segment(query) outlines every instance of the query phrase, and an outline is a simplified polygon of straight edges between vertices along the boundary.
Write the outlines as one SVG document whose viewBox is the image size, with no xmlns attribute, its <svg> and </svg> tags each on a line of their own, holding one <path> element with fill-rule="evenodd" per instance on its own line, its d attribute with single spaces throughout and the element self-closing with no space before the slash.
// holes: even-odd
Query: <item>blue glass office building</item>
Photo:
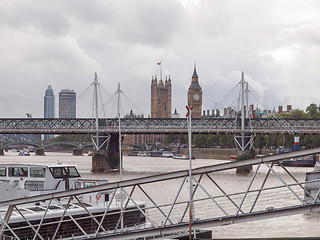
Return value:
<svg viewBox="0 0 320 240">
<path fill-rule="evenodd" d="M 55 98 L 53 90 L 51 85 L 48 85 L 48 87 L 46 91 L 45 90 L 44 103 L 44 118 L 55 118 Z M 54 135 L 45 135 L 44 138 L 46 140 L 50 139 L 54 137 Z"/>
<path fill-rule="evenodd" d="M 45 92 L 44 101 L 44 118 L 55 118 L 55 98 L 53 90 L 51 85 L 50 84 Z"/>
</svg>

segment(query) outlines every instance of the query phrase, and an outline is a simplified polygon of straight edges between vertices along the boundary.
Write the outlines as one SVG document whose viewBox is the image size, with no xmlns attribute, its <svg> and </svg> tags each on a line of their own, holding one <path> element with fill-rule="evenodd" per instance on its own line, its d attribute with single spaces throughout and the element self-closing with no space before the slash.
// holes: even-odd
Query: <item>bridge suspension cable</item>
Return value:
<svg viewBox="0 0 320 240">
<path fill-rule="evenodd" d="M 215 110 L 217 113 L 219 109 L 221 113 L 222 111 L 222 118 L 230 119 L 234 119 L 234 127 L 239 128 L 242 132 L 239 136 L 235 136 L 236 145 L 242 149 L 246 148 L 244 146 L 248 144 L 253 144 L 253 134 L 249 140 L 244 140 L 244 138 L 249 138 L 244 136 L 244 126 L 246 129 L 245 131 L 247 135 L 249 131 L 254 132 L 255 124 L 258 119 L 267 119 L 271 122 L 272 118 L 275 122 L 268 127 L 276 132 L 280 127 L 285 131 L 294 133 L 295 131 L 294 126 L 282 118 L 280 114 L 275 111 L 274 106 L 273 108 L 259 95 L 257 91 L 250 86 L 248 81 L 244 79 L 244 75 L 242 72 L 241 79 L 237 85 L 232 88 L 222 99 L 215 104 Z M 221 117 L 213 114 L 205 117 L 209 118 Z M 237 140 L 241 139 L 240 142 Z"/>
<path fill-rule="evenodd" d="M 143 112 L 119 87 L 110 97 L 104 104 L 109 106 L 109 108 L 107 108 L 107 115 L 110 117 L 118 117 L 118 111 L 120 109 L 120 113 L 122 117 L 144 117 Z M 120 96 L 119 108 L 119 109 L 118 108 L 118 96 Z"/>
</svg>

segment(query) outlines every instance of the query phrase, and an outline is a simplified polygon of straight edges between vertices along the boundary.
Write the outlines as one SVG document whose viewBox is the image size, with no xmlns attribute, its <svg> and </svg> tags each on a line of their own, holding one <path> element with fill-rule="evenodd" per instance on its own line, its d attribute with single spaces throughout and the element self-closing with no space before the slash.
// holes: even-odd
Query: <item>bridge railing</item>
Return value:
<svg viewBox="0 0 320 240">
<path fill-rule="evenodd" d="M 53 202 L 59 205 L 64 211 L 54 232 L 59 232 L 60 225 L 67 221 L 74 222 L 74 237 L 84 237 L 91 238 L 102 237 L 110 239 L 133 239 L 139 237 L 160 236 L 189 230 L 189 174 L 187 169 L 163 174 L 100 185 L 88 188 L 50 194 L 21 199 L 17 199 L 5 202 L 0 202 L 0 207 L 9 206 L 6 212 L 0 213 L 2 224 L 1 233 L 18 237 L 22 226 L 16 226 L 10 222 L 10 215 L 17 215 L 21 218 L 29 219 L 27 212 L 18 210 L 23 209 L 26 204 L 38 203 L 42 209 L 40 219 L 46 220 Z M 192 194 L 192 208 L 193 212 L 192 229 L 199 229 L 262 219 L 272 217 L 286 216 L 320 209 L 320 205 L 316 200 L 317 196 L 309 196 L 315 200 L 308 204 L 304 199 L 304 195 L 308 194 L 305 185 L 311 183 L 317 187 L 316 191 L 319 195 L 320 180 L 305 180 L 304 176 L 297 176 L 281 164 L 281 160 L 313 154 L 320 153 L 320 148 L 277 155 L 220 164 L 193 169 L 192 174 L 193 187 Z M 121 214 L 112 213 L 109 203 L 105 205 L 106 210 L 97 214 L 92 214 L 87 206 L 82 203 L 82 194 L 99 193 L 104 193 L 111 192 L 109 202 L 116 199 L 117 193 L 121 193 L 120 197 L 125 199 L 123 207 L 124 216 L 133 210 L 128 208 L 127 201 L 133 202 L 147 223 L 140 226 L 127 226 L 121 227 Z M 38 222 L 27 221 L 27 229 L 37 238 L 49 239 L 62 238 L 56 234 L 49 236 L 41 236 L 41 228 L 47 226 L 48 221 Z M 235 175 L 235 168 L 253 165 L 253 174 L 244 177 Z M 75 217 L 71 216 L 75 203 L 88 211 L 87 216 Z M 103 219 L 111 216 L 115 218 L 117 224 L 108 229 L 102 223 Z M 83 222 L 89 223 L 94 229 L 87 229 Z M 143 206 L 137 202 L 137 199 L 145 203 Z"/>
</svg>

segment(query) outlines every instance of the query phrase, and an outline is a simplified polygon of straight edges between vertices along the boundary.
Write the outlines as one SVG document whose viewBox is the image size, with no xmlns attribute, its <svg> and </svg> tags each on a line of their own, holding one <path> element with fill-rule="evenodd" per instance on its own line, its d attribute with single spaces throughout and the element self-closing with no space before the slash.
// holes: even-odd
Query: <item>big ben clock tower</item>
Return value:
<svg viewBox="0 0 320 240">
<path fill-rule="evenodd" d="M 199 84 L 198 77 L 196 69 L 196 65 L 194 65 L 194 71 L 192 77 L 192 81 L 188 91 L 188 106 L 193 106 L 192 117 L 197 118 L 201 118 L 202 106 L 202 90 Z"/>
</svg>

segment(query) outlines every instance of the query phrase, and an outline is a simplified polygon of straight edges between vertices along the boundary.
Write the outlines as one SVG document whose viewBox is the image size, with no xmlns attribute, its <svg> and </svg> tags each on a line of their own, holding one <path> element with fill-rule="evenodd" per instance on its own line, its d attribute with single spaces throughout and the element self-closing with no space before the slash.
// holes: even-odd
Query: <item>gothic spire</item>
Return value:
<svg viewBox="0 0 320 240">
<path fill-rule="evenodd" d="M 197 72 L 196 69 L 196 63 L 194 63 L 194 70 L 192 78 L 198 78 Z"/>
</svg>

